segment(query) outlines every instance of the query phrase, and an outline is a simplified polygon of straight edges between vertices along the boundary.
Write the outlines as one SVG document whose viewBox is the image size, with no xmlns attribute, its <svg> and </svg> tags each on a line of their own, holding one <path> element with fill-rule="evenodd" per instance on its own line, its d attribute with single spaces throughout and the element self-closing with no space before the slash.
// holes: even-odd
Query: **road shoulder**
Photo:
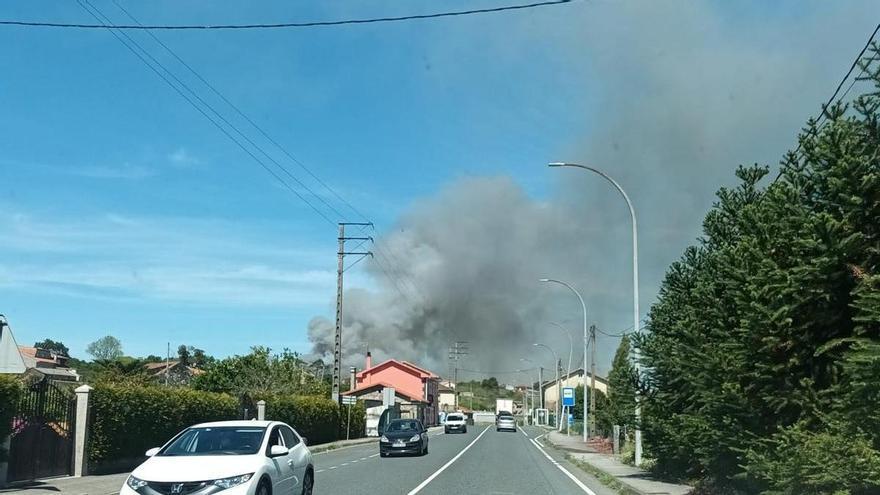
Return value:
<svg viewBox="0 0 880 495">
<path fill-rule="evenodd" d="M 672 495 L 685 495 L 693 491 L 693 486 L 671 483 L 655 479 L 650 473 L 642 469 L 625 464 L 612 455 L 598 453 L 585 446 L 575 437 L 569 437 L 554 431 L 544 436 L 545 441 L 564 454 L 569 461 L 585 472 L 595 477 L 605 485 L 625 495 L 648 495 L 660 493 Z"/>
</svg>

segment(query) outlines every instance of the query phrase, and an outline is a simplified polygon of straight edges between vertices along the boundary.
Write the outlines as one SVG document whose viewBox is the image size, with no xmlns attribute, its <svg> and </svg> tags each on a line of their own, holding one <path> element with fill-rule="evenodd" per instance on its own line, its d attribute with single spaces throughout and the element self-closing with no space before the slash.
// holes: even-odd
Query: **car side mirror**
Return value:
<svg viewBox="0 0 880 495">
<path fill-rule="evenodd" d="M 270 450 L 269 457 L 275 457 L 287 455 L 289 453 L 289 449 L 283 446 L 279 445 L 271 445 Z"/>
<path fill-rule="evenodd" d="M 155 447 L 150 449 L 145 452 L 145 456 L 150 457 L 152 457 L 159 453 L 160 449 L 160 447 Z"/>
<path fill-rule="evenodd" d="M 308 446 L 308 438 L 306 437 L 301 437 L 302 441 L 303 444 L 307 446 Z"/>
</svg>

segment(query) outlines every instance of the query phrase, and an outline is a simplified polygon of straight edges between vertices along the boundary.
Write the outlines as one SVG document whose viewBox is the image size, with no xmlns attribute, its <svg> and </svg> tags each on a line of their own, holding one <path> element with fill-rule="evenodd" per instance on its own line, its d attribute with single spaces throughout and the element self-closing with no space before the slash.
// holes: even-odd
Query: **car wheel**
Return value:
<svg viewBox="0 0 880 495">
<path fill-rule="evenodd" d="M 306 472 L 303 480 L 302 495 L 312 495 L 313 488 L 314 484 L 313 472 L 309 468 Z"/>
<path fill-rule="evenodd" d="M 444 433 L 447 434 L 451 433 L 450 432 L 450 431 L 447 427 L 445 430 L 444 428 Z"/>
<path fill-rule="evenodd" d="M 428 445 L 429 444 L 425 443 L 423 451 L 423 455 L 427 455 L 428 453 Z"/>
<path fill-rule="evenodd" d="M 267 480 L 264 479 L 259 482 L 256 492 L 256 495 L 271 495 L 271 488 Z"/>
<path fill-rule="evenodd" d="M 388 456 L 388 454 L 383 452 L 380 452 L 380 457 L 382 457 L 383 458 Z"/>
<path fill-rule="evenodd" d="M 467 429 L 465 427 L 462 431 L 462 433 L 467 433 Z"/>
</svg>

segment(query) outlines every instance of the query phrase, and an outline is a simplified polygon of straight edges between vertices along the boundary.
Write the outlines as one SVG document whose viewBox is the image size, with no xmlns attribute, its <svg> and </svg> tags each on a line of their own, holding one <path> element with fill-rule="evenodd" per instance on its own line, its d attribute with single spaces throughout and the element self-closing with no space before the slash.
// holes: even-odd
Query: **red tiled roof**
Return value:
<svg viewBox="0 0 880 495">
<path fill-rule="evenodd" d="M 26 357 L 34 360 L 39 363 L 50 363 L 55 364 L 57 360 L 49 358 L 36 357 L 37 347 L 19 346 L 19 353 Z"/>
<path fill-rule="evenodd" d="M 358 378 L 362 378 L 369 372 L 373 372 L 386 367 L 391 366 L 396 364 L 399 367 L 407 369 L 414 372 L 421 378 L 438 378 L 440 377 L 426 370 L 406 361 L 400 361 L 393 359 L 389 359 L 381 363 L 370 368 L 359 371 L 356 375 Z"/>
</svg>

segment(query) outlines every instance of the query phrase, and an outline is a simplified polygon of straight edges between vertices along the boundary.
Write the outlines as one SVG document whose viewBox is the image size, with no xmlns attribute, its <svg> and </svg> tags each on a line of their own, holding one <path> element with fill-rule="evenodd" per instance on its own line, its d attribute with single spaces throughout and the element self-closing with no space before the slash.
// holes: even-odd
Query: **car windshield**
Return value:
<svg viewBox="0 0 880 495">
<path fill-rule="evenodd" d="M 459 421 L 463 419 L 461 415 L 450 415 L 447 417 L 447 421 Z"/>
<path fill-rule="evenodd" d="M 201 427 L 197 428 L 190 428 L 176 438 L 157 455 L 162 456 L 194 456 L 217 455 L 249 455 L 257 453 L 259 449 L 266 430 L 264 427 Z"/>
<path fill-rule="evenodd" d="M 499 418 L 501 420 L 512 420 L 514 419 L 512 415 L 500 415 Z"/>
<path fill-rule="evenodd" d="M 413 420 L 398 420 L 390 423 L 385 431 L 394 432 L 421 431 L 421 429 L 418 422 Z"/>
</svg>

